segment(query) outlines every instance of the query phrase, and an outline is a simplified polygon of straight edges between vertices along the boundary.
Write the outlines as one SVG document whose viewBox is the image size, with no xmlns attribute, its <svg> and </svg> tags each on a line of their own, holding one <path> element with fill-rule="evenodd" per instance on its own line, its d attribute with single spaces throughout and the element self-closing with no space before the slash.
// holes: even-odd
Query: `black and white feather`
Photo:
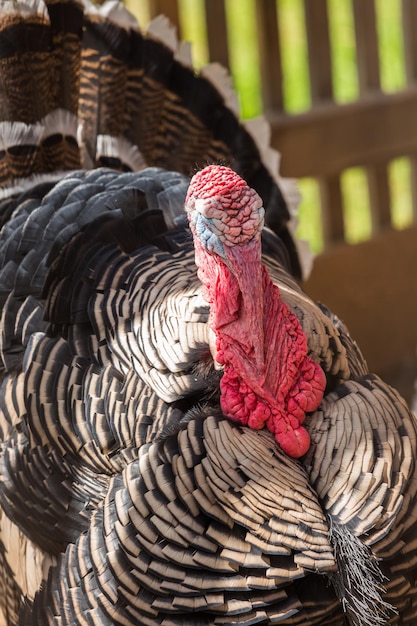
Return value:
<svg viewBox="0 0 417 626">
<path fill-rule="evenodd" d="M 415 625 L 417 618 L 417 423 L 398 394 L 371 373 L 343 323 L 323 306 L 317 307 L 298 286 L 303 263 L 292 235 L 291 183 L 279 178 L 266 140 L 260 146 L 253 137 L 266 135 L 264 123 L 248 130 L 235 115 L 231 94 L 217 84 L 225 77 L 217 67 L 195 75 L 165 21 L 159 18 L 145 35 L 124 7 L 111 1 L 99 9 L 76 1 L 6 0 L 0 3 L 0 182 L 0 366 L 0 625 L 63 626 L 102 625 L 187 626 L 272 624 L 338 626 Z M 222 416 L 219 404 L 219 372 L 211 357 L 207 307 L 195 269 L 193 245 L 183 209 L 190 174 L 203 165 L 221 161 L 236 169 L 263 198 L 267 225 L 263 234 L 264 261 L 283 298 L 300 321 L 308 339 L 309 352 L 326 373 L 327 387 L 321 407 L 306 419 L 313 446 L 300 462 L 280 452 L 271 433 L 238 426 Z"/>
</svg>

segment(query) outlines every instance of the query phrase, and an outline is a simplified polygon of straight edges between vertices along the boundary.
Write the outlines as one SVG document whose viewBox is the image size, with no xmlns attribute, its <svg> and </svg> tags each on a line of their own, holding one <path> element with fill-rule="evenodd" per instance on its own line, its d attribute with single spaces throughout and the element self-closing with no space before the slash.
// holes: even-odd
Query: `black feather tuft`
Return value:
<svg viewBox="0 0 417 626">
<path fill-rule="evenodd" d="M 348 526 L 337 523 L 332 517 L 328 516 L 329 521 L 330 539 L 334 549 L 338 567 L 337 573 L 329 575 L 338 597 L 353 626 L 382 626 L 387 623 L 391 616 L 397 612 L 393 606 L 383 598 L 385 591 L 383 584 L 384 577 L 376 558 L 367 546 L 349 530 Z"/>
</svg>

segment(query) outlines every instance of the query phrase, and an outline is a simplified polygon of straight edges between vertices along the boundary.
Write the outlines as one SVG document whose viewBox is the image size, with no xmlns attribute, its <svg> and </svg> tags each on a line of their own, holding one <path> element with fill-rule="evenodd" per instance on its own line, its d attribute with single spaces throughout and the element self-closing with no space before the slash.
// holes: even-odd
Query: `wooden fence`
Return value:
<svg viewBox="0 0 417 626">
<path fill-rule="evenodd" d="M 312 275 L 305 288 L 314 299 L 323 301 L 345 321 L 363 349 L 372 370 L 378 372 L 410 398 L 413 380 L 416 375 L 417 317 L 417 0 L 401 0 L 402 26 L 407 86 L 399 92 L 386 94 L 381 87 L 375 0 L 351 0 L 356 52 L 359 95 L 357 101 L 342 105 L 334 102 L 328 4 L 326 0 L 303 0 L 311 100 L 311 108 L 303 114 L 292 115 L 284 110 L 282 48 L 280 37 L 280 3 L 276 0 L 256 0 L 256 25 L 263 108 L 272 128 L 272 144 L 282 154 L 281 171 L 284 176 L 300 178 L 314 177 L 319 185 L 324 244 L 324 251 L 316 260 Z M 354 166 L 364 167 L 366 173 L 371 217 L 371 240 L 351 247 L 345 243 L 344 202 L 341 183 L 342 171 Z M 392 229 L 391 194 L 388 167 L 390 160 L 404 155 L 409 159 L 412 212 L 412 224 L 404 232 Z M 209 59 L 229 67 L 229 26 L 226 21 L 225 0 L 204 0 Z M 163 12 L 181 30 L 179 7 L 177 0 L 147 0 L 150 17 Z"/>
</svg>

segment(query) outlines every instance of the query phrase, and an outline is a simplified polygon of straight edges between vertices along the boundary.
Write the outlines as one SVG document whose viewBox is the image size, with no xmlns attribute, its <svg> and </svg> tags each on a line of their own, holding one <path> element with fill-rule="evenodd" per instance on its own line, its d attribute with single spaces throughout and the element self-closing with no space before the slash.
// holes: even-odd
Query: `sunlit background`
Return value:
<svg viewBox="0 0 417 626">
<path fill-rule="evenodd" d="M 262 113 L 260 86 L 258 50 L 256 44 L 256 0 L 225 0 L 230 50 L 230 68 L 239 98 L 243 118 L 251 118 Z M 276 0 L 279 6 L 281 47 L 284 79 L 283 87 L 285 110 L 292 114 L 301 113 L 310 107 L 311 101 L 308 73 L 307 46 L 304 19 L 303 0 Z M 343 104 L 355 100 L 359 93 L 359 88 L 356 63 L 354 27 L 350 0 L 328 0 L 332 54 L 334 94 L 336 102 Z M 406 85 L 405 65 L 403 56 L 400 0 L 376 0 L 376 8 L 382 90 L 389 92 L 401 89 Z M 365 171 L 360 168 L 351 168 L 342 174 L 342 188 L 345 206 L 344 215 L 347 243 L 355 243 L 368 239 L 371 235 L 371 219 Z M 197 69 L 208 62 L 207 34 L 205 24 L 204 0 L 178 0 L 182 37 L 192 43 L 193 61 Z M 314 179 L 303 179 L 299 181 L 303 199 L 299 209 L 299 236 L 310 241 L 312 249 L 316 252 L 322 251 L 323 242 L 318 185 Z M 389 164 L 389 174 L 392 193 L 392 223 L 395 228 L 405 228 L 411 224 L 412 216 L 410 189 L 410 166 L 407 158 L 399 158 Z M 144 27 L 149 21 L 148 3 L 141 0 L 126 0 L 126 4 Z"/>
</svg>

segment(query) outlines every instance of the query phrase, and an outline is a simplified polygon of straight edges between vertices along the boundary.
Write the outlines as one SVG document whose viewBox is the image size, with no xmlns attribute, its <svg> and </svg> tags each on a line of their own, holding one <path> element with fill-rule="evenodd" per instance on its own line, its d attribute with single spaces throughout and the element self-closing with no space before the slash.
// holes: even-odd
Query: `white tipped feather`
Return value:
<svg viewBox="0 0 417 626">
<path fill-rule="evenodd" d="M 184 41 L 186 42 L 180 42 L 175 53 L 174 58 L 183 65 L 192 69 L 193 69 L 192 52 L 192 47 L 190 42 Z"/>
<path fill-rule="evenodd" d="M 5 150 L 16 145 L 39 145 L 43 134 L 43 125 L 39 123 L 33 124 L 26 124 L 22 122 L 16 122 L 2 121 L 0 124 L 0 149 Z"/>
<path fill-rule="evenodd" d="M 231 76 L 226 69 L 218 63 L 211 63 L 200 69 L 200 75 L 209 80 L 220 93 L 223 97 L 226 105 L 238 118 L 240 115 L 240 109 L 237 95 L 234 88 Z"/>
<path fill-rule="evenodd" d="M 245 126 L 248 131 L 256 143 L 266 166 L 273 177 L 277 181 L 280 162 L 280 154 L 270 146 L 271 136 L 271 131 L 270 126 L 266 119 L 262 116 L 244 122 Z"/>
<path fill-rule="evenodd" d="M 23 17 L 27 17 L 31 15 L 39 15 L 45 18 L 45 20 L 49 21 L 49 17 L 46 5 L 44 0 L 25 0 L 24 2 L 13 0 L 3 0 L 0 5 L 2 15 L 20 15 Z"/>
<path fill-rule="evenodd" d="M 302 198 L 298 183 L 297 183 L 296 179 L 288 178 L 284 178 L 278 175 L 278 180 L 279 186 L 286 202 L 291 218 L 297 220 L 298 216 L 298 207 L 300 203 Z"/>
<path fill-rule="evenodd" d="M 107 135 L 97 135 L 97 160 L 102 156 L 112 158 L 119 158 L 122 162 L 130 167 L 133 171 L 137 171 L 143 169 L 147 166 L 146 161 L 136 145 L 134 145 L 126 139 L 122 137 L 114 137 Z"/>
<path fill-rule="evenodd" d="M 297 210 L 301 197 L 296 180 L 282 178 L 279 174 L 280 161 L 281 157 L 280 153 L 271 147 L 270 143 L 271 139 L 271 131 L 269 122 L 262 116 L 245 122 L 245 126 L 248 131 L 256 143 L 263 161 L 269 172 L 280 188 L 289 210 L 291 217 L 297 216 Z"/>
<path fill-rule="evenodd" d="M 108 19 L 122 28 L 129 29 L 133 28 L 135 29 L 140 28 L 137 19 L 126 9 L 122 3 L 117 0 L 108 0 L 101 5 L 95 5 L 89 0 L 83 0 L 83 2 L 86 14 L 97 16 Z"/>
<path fill-rule="evenodd" d="M 288 223 L 288 227 L 294 241 L 300 263 L 302 280 L 305 281 L 309 278 L 313 267 L 315 256 L 311 249 L 310 244 L 307 240 L 303 240 L 298 238 L 296 233 L 298 225 L 298 212 L 297 208 L 301 200 L 301 194 L 295 179 L 279 178 L 279 185 L 285 199 L 290 212 L 290 219 Z"/>
<path fill-rule="evenodd" d="M 305 282 L 309 277 L 313 268 L 315 256 L 312 251 L 310 245 L 308 241 L 297 238 L 295 231 L 292 231 L 290 222 L 289 227 L 294 240 L 300 262 L 302 278 Z"/>
<path fill-rule="evenodd" d="M 174 52 L 178 49 L 178 41 L 176 33 L 176 29 L 171 23 L 167 17 L 163 15 L 159 15 L 150 22 L 147 28 L 147 35 L 149 35 L 161 42 Z"/>
<path fill-rule="evenodd" d="M 41 121 L 43 128 L 43 133 L 42 138 L 44 138 L 54 134 L 60 134 L 77 138 L 78 119 L 75 115 L 64 109 L 55 109 L 55 110 L 46 115 Z"/>
<path fill-rule="evenodd" d="M 192 56 L 192 48 L 190 42 L 178 42 L 176 27 L 172 25 L 167 17 L 163 15 L 159 15 L 150 22 L 146 30 L 147 35 L 159 41 L 169 48 L 174 54 L 174 58 L 179 62 L 185 66 L 193 69 Z"/>
<path fill-rule="evenodd" d="M 14 122 L 4 121 L 0 122 L 0 149 L 4 150 L 13 146 L 20 145 L 40 145 L 42 139 L 56 133 L 60 133 L 64 135 L 70 135 L 76 138 L 78 121 L 76 116 L 63 109 L 56 109 L 48 114 L 41 120 L 34 124 L 27 124 L 23 122 Z"/>
</svg>

